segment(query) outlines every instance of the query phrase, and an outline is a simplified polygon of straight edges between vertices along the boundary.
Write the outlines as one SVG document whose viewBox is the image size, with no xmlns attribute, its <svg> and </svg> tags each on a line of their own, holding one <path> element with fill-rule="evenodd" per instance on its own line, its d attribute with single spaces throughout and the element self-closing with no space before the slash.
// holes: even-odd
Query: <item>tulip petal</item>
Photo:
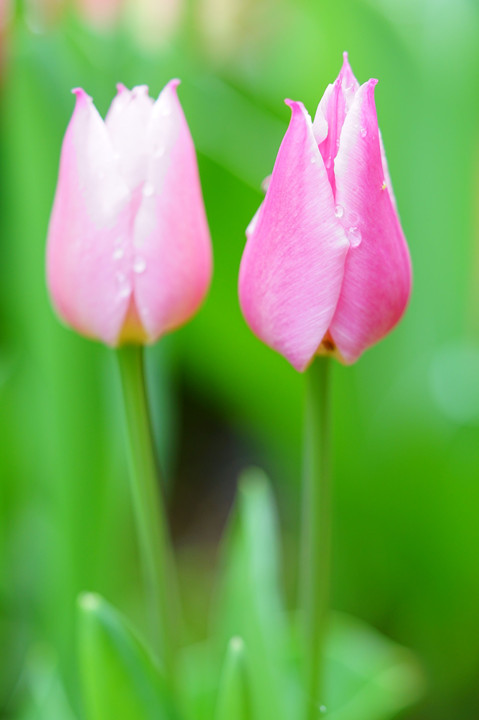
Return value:
<svg viewBox="0 0 479 720">
<path fill-rule="evenodd" d="M 212 259 L 210 237 L 203 203 L 194 145 L 176 91 L 178 81 L 170 81 L 161 93 L 153 108 L 146 134 L 149 156 L 146 178 L 133 230 L 134 259 L 133 264 L 135 302 L 138 314 L 151 342 L 170 330 L 184 323 L 198 308 L 205 296 L 211 279 Z"/>
<path fill-rule="evenodd" d="M 326 167 L 333 192 L 335 192 L 334 161 L 338 151 L 341 131 L 347 114 L 354 100 L 359 84 L 354 75 L 348 61 L 346 51 L 343 55 L 343 64 L 340 72 L 334 84 L 328 86 L 318 106 L 313 125 L 315 136 Z"/>
<path fill-rule="evenodd" d="M 148 125 L 152 112 L 154 103 L 148 94 L 148 86 L 137 86 L 130 91 L 121 84 L 118 87 L 118 93 L 111 105 L 105 120 L 105 124 L 118 157 L 119 166 L 125 180 L 133 192 L 144 181 L 146 176 L 148 160 L 148 147 L 145 129 Z"/>
<path fill-rule="evenodd" d="M 61 155 L 59 177 L 49 229 L 47 257 L 47 270 L 48 282 L 54 304 L 61 317 L 81 333 L 100 339 L 111 346 L 117 342 L 130 300 L 132 290 L 130 272 L 131 261 L 128 256 L 128 228 L 131 222 L 130 195 L 128 188 L 120 176 L 112 145 L 104 124 L 88 96 L 81 90 L 76 90 L 76 106 L 64 139 Z"/>
<path fill-rule="evenodd" d="M 336 202 L 342 209 L 341 221 L 352 244 L 346 262 L 343 285 L 337 308 L 330 329 L 331 335 L 345 361 L 349 363 L 355 361 L 365 349 L 383 337 L 400 320 L 408 301 L 411 285 L 411 269 L 409 253 L 385 175 L 382 159 L 374 95 L 375 80 L 371 80 L 360 87 L 344 123 L 340 141 L 340 148 L 335 162 Z"/>
<path fill-rule="evenodd" d="M 316 352 L 327 330 L 335 309 L 339 295 L 348 243 L 344 232 L 335 215 L 333 195 L 313 132 L 311 120 L 301 102 L 289 102 L 292 112 L 291 121 L 278 153 L 272 176 L 262 208 L 250 230 L 241 264 L 239 282 L 239 295 L 242 311 L 253 332 L 267 344 L 284 355 L 297 370 L 303 371 Z"/>
</svg>

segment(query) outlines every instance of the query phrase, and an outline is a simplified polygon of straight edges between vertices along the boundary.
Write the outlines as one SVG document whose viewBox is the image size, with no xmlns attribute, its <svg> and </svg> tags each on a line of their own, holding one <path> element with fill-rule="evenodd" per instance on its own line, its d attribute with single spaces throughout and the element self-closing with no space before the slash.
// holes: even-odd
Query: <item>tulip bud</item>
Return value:
<svg viewBox="0 0 479 720">
<path fill-rule="evenodd" d="M 164 88 L 156 102 L 149 98 L 147 87 L 138 87 L 130 91 L 120 85 L 104 122 L 84 90 L 76 89 L 76 106 L 63 142 L 59 176 L 48 236 L 47 259 L 47 281 L 54 306 L 63 320 L 79 332 L 115 347 L 127 342 L 150 343 L 187 321 L 199 307 L 208 289 L 212 268 L 211 245 L 201 192 L 194 146 L 176 92 L 178 81 L 173 80 Z"/>
<path fill-rule="evenodd" d="M 411 269 L 409 253 L 398 216 L 378 126 L 374 98 L 375 79 L 360 86 L 353 74 L 345 53 L 343 66 L 335 83 L 327 88 L 321 100 L 313 123 L 302 103 L 287 101 L 292 110 L 292 118 L 280 148 L 264 200 L 247 231 L 247 241 L 240 268 L 239 294 L 242 311 L 253 332 L 268 345 L 284 355 L 298 371 L 304 371 L 316 354 L 333 354 L 346 364 L 352 363 L 370 346 L 386 335 L 400 319 L 407 305 L 411 287 Z"/>
</svg>

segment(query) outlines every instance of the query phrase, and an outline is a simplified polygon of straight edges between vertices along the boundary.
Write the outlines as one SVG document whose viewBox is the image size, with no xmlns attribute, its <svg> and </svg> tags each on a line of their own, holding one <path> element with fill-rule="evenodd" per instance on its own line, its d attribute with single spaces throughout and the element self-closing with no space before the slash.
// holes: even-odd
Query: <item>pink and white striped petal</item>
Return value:
<svg viewBox="0 0 479 720">
<path fill-rule="evenodd" d="M 411 267 L 409 253 L 385 174 L 382 158 L 374 96 L 375 80 L 370 80 L 359 88 L 345 120 L 341 134 L 339 151 L 335 162 L 336 202 L 341 211 L 341 221 L 351 245 L 346 261 L 343 283 L 337 308 L 330 327 L 331 335 L 345 361 L 351 364 L 370 346 L 387 334 L 400 319 L 407 305 L 411 287 Z"/>
<path fill-rule="evenodd" d="M 198 309 L 209 287 L 212 270 L 212 256 L 210 238 L 204 207 L 194 146 L 176 91 L 179 80 L 173 80 L 164 89 L 153 107 L 145 138 L 149 151 L 148 165 L 133 229 L 133 253 L 134 296 L 138 314 L 150 342 L 182 324 Z"/>
<path fill-rule="evenodd" d="M 334 198 L 324 165 L 313 133 L 312 122 L 302 103 L 288 102 L 292 110 L 291 121 L 278 153 L 272 176 L 262 208 L 250 230 L 240 268 L 239 295 L 242 311 L 253 332 L 268 345 L 283 354 L 297 370 L 303 371 L 314 356 L 330 324 L 340 292 L 348 243 L 343 229 L 335 215 Z"/>
<path fill-rule="evenodd" d="M 60 316 L 70 325 L 83 334 L 100 339 L 111 346 L 116 344 L 126 315 L 132 291 L 130 264 L 127 254 L 129 226 L 132 220 L 129 188 L 120 175 L 114 149 L 104 124 L 91 100 L 82 89 L 75 90 L 77 99 L 74 112 L 66 133 L 62 148 L 58 184 L 50 223 L 47 256 L 47 278 L 53 302 Z"/>
<path fill-rule="evenodd" d="M 136 190 L 144 181 L 146 174 L 150 148 L 148 147 L 146 131 L 152 114 L 154 103 L 148 94 L 148 87 L 144 85 L 135 87 L 131 91 L 119 83 L 117 94 L 110 107 L 105 120 L 105 124 L 117 157 L 120 170 L 132 191 Z"/>
<path fill-rule="evenodd" d="M 335 192 L 334 161 L 338 153 L 342 128 L 347 114 L 354 100 L 359 84 L 354 75 L 348 61 L 347 53 L 343 53 L 343 64 L 340 72 L 334 83 L 328 86 L 318 106 L 313 125 L 315 136 L 326 167 L 333 192 Z"/>
</svg>

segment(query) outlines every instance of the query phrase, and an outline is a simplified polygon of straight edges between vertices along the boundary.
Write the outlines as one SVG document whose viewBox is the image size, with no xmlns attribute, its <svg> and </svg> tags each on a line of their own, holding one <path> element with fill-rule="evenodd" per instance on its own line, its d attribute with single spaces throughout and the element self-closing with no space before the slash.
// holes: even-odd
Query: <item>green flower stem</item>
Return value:
<svg viewBox="0 0 479 720">
<path fill-rule="evenodd" d="M 117 350 L 125 408 L 129 451 L 131 486 L 143 569 L 149 604 L 153 651 L 162 664 L 167 676 L 173 681 L 173 631 L 175 624 L 173 559 L 161 485 L 154 447 L 145 383 L 143 347 L 138 345 L 127 345 Z"/>
<path fill-rule="evenodd" d="M 318 708 L 322 704 L 324 657 L 324 645 L 328 624 L 330 585 L 331 545 L 331 521 L 330 382 L 331 362 L 328 358 L 320 357 L 315 359 L 306 374 L 306 398 L 304 440 L 303 516 L 301 558 L 301 603 L 303 622 L 306 703 L 305 718 L 311 720 L 318 717 Z"/>
</svg>

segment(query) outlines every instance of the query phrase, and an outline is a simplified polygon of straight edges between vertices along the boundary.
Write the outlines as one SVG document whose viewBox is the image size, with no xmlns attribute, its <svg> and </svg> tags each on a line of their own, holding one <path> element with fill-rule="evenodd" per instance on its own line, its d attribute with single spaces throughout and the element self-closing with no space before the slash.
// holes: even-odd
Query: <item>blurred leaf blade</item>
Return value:
<svg viewBox="0 0 479 720">
<path fill-rule="evenodd" d="M 413 655 L 358 619 L 335 612 L 332 617 L 331 633 L 326 651 L 325 711 L 331 720 L 389 720 L 418 700 L 424 692 L 423 673 Z"/>
<path fill-rule="evenodd" d="M 79 627 L 80 661 L 87 720 L 105 720 L 109 718 L 121 720 L 134 720 L 140 718 L 147 720 L 174 720 L 179 717 L 174 705 L 169 689 L 146 649 L 120 614 L 97 595 L 85 594 L 79 598 Z"/>
<path fill-rule="evenodd" d="M 251 704 L 251 691 L 247 655 L 243 641 L 240 637 L 234 637 L 229 642 L 220 681 L 216 716 L 216 720 L 253 720 L 254 717 Z"/>
<path fill-rule="evenodd" d="M 242 637 L 248 649 L 248 655 L 251 668 L 252 702 L 255 714 L 263 719 L 284 718 L 285 708 L 280 698 L 284 680 L 282 663 L 285 653 L 287 631 L 279 575 L 279 542 L 276 525 L 276 510 L 268 481 L 260 470 L 253 469 L 244 473 L 240 478 L 236 503 L 224 548 L 223 574 L 218 606 L 218 613 L 215 619 L 215 636 L 225 644 L 233 635 Z"/>
</svg>

